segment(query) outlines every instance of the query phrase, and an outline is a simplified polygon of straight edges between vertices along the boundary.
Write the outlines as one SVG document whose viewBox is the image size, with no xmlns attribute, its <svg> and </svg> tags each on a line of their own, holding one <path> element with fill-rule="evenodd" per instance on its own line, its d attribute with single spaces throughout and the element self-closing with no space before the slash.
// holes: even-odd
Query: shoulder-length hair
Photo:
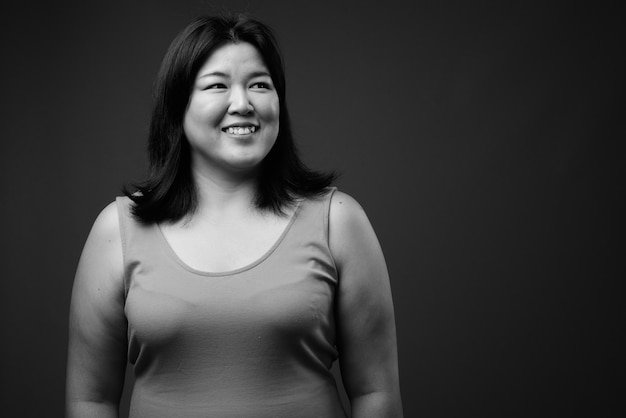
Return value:
<svg viewBox="0 0 626 418">
<path fill-rule="evenodd" d="M 194 212 L 197 207 L 197 196 L 191 172 L 190 147 L 183 129 L 183 121 L 197 73 L 212 53 L 223 44 L 245 42 L 251 44 L 258 50 L 268 68 L 279 98 L 279 133 L 274 145 L 261 164 L 255 203 L 258 208 L 271 210 L 279 214 L 297 198 L 322 194 L 335 178 L 334 173 L 323 173 L 309 170 L 299 158 L 292 133 L 286 101 L 286 92 L 284 66 L 276 39 L 271 29 L 261 22 L 241 14 L 201 17 L 189 24 L 172 42 L 163 60 L 155 82 L 154 99 L 148 142 L 149 164 L 149 174 L 147 180 L 140 184 L 124 188 L 124 193 L 134 202 L 133 213 L 136 218 L 144 223 L 176 221 Z"/>
</svg>

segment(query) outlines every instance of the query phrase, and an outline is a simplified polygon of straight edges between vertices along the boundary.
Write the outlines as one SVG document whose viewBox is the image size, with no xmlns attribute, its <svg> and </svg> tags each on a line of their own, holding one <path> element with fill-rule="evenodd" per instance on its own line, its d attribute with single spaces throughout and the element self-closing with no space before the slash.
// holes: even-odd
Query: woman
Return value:
<svg viewBox="0 0 626 418">
<path fill-rule="evenodd" d="M 388 277 L 381 249 L 366 215 L 355 200 L 329 186 L 333 176 L 310 171 L 297 159 L 285 99 L 285 79 L 279 50 L 270 30 L 258 21 L 239 15 L 219 18 L 200 18 L 189 25 L 171 44 L 158 75 L 149 141 L 151 171 L 147 182 L 105 208 L 95 222 L 80 259 L 72 295 L 67 382 L 68 417 L 117 417 L 127 360 L 134 366 L 135 380 L 131 402 L 131 417 L 345 417 L 330 368 L 338 357 L 353 417 L 401 417 L 394 318 Z"/>
</svg>

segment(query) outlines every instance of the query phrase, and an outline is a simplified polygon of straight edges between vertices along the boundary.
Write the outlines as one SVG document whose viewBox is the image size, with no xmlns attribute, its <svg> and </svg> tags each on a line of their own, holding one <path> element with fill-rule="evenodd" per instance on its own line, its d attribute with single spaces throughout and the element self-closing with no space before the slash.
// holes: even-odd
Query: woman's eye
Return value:
<svg viewBox="0 0 626 418">
<path fill-rule="evenodd" d="M 205 90 L 214 89 L 224 89 L 226 88 L 225 84 L 219 83 L 213 83 L 215 84 L 211 84 L 205 87 Z"/>
<path fill-rule="evenodd" d="M 269 83 L 263 82 L 257 82 L 253 84 L 252 84 L 251 88 L 262 89 L 270 89 L 271 87 Z"/>
</svg>

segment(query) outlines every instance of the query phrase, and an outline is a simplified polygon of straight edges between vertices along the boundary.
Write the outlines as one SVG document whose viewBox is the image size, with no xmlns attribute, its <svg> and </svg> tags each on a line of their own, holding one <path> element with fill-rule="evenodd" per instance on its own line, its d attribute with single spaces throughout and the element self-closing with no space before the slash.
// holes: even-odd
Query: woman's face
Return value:
<svg viewBox="0 0 626 418">
<path fill-rule="evenodd" d="M 248 43 L 243 42 L 223 45 L 212 53 L 197 74 L 183 122 L 183 128 L 192 150 L 192 169 L 210 173 L 215 171 L 235 173 L 248 172 L 258 166 L 274 145 L 279 131 L 279 99 L 268 70 L 256 48 Z"/>
</svg>

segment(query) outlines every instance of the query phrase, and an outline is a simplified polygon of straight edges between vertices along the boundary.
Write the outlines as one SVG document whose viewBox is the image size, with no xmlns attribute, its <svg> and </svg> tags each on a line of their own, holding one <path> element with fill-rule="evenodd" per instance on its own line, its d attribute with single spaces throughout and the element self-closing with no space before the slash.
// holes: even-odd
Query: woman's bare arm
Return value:
<svg viewBox="0 0 626 418">
<path fill-rule="evenodd" d="M 373 229 L 364 211 L 354 199 L 344 193 L 336 192 L 331 201 L 329 233 L 330 248 L 339 271 L 339 285 L 337 306 L 338 344 L 342 377 L 351 405 L 353 418 L 398 418 L 403 416 L 399 385 L 396 334 L 392 299 L 387 269 L 381 248 Z"/>
<path fill-rule="evenodd" d="M 66 381 L 66 418 L 102 418 L 118 417 L 118 406 L 123 386 L 126 363 L 127 327 L 124 310 L 123 263 L 120 231 L 116 204 L 112 203 L 104 209 L 95 222 L 84 247 L 75 276 L 70 309 L 67 374 Z"/>
</svg>

